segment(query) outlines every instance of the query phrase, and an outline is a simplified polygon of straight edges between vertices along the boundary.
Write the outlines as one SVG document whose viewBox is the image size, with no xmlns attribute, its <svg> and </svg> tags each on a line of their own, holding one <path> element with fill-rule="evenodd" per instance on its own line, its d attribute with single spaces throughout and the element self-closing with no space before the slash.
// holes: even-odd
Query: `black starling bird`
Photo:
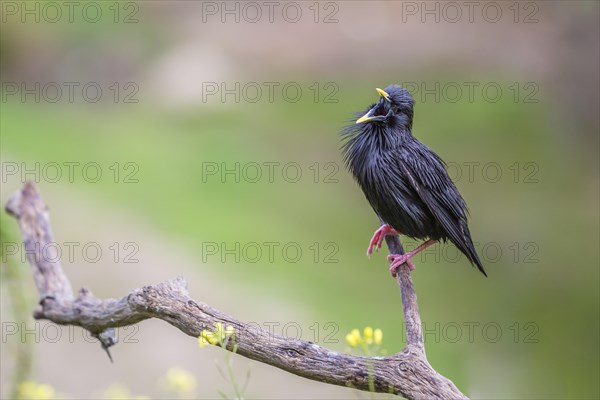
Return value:
<svg viewBox="0 0 600 400">
<path fill-rule="evenodd" d="M 449 239 L 483 274 L 487 276 L 474 247 L 467 224 L 467 206 L 448 174 L 443 160 L 411 134 L 414 100 L 407 90 L 397 85 L 390 85 L 384 90 L 376 89 L 381 97 L 377 103 L 370 106 L 362 117 L 343 131 L 342 135 L 345 139 L 343 150 L 346 164 L 365 194 L 368 201 L 383 224 L 373 235 L 366 254 L 371 255 L 374 246 L 379 249 L 385 236 L 391 234 L 402 234 L 415 239 L 427 240 L 415 249 L 403 255 L 391 254 L 387 259 L 392 261 L 390 270 L 395 277 L 396 268 L 405 262 L 412 271 L 411 257 L 440 240 L 445 241 Z"/>
</svg>

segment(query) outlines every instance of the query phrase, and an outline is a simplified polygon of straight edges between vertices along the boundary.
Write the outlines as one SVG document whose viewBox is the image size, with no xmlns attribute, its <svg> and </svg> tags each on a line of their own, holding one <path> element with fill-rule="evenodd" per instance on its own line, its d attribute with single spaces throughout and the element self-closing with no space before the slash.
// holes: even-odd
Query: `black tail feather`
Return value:
<svg viewBox="0 0 600 400">
<path fill-rule="evenodd" d="M 463 232 L 462 241 L 456 241 L 452 240 L 461 252 L 465 255 L 472 265 L 476 266 L 479 271 L 485 276 L 488 276 L 476 251 L 473 243 L 466 222 L 462 228 Z"/>
</svg>

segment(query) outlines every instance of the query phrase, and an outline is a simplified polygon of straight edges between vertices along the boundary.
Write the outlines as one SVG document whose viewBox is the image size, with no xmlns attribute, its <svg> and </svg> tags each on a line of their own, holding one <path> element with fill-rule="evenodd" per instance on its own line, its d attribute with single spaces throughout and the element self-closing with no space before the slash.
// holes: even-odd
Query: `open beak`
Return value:
<svg viewBox="0 0 600 400">
<path fill-rule="evenodd" d="M 371 109 L 371 110 L 361 117 L 356 121 L 356 124 L 366 122 L 373 119 L 375 118 L 372 116 L 374 112 L 374 109 Z"/>
<path fill-rule="evenodd" d="M 377 107 L 375 107 L 371 110 L 357 120 L 356 123 L 361 123 L 376 119 L 381 119 L 381 117 L 374 117 L 373 114 L 375 113 L 375 109 Z M 382 98 L 383 97 L 386 101 L 390 102 L 390 98 L 387 92 L 379 88 L 376 88 L 376 90 Z"/>
</svg>

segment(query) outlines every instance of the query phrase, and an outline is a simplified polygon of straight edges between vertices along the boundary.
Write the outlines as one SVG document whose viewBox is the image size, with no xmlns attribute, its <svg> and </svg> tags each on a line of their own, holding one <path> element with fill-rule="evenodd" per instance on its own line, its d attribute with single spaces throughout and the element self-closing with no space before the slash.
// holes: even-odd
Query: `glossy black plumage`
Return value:
<svg viewBox="0 0 600 400">
<path fill-rule="evenodd" d="M 449 240 L 487 277 L 481 262 L 475 250 L 467 224 L 467 205 L 447 173 L 444 161 L 425 145 L 418 141 L 411 133 L 414 101 L 408 90 L 392 84 L 382 91 L 378 89 L 381 96 L 379 101 L 368 108 L 364 117 L 358 120 L 366 122 L 357 123 L 347 127 L 342 134 L 345 140 L 343 150 L 346 163 L 377 215 L 386 223 L 402 234 L 417 239 Z"/>
</svg>

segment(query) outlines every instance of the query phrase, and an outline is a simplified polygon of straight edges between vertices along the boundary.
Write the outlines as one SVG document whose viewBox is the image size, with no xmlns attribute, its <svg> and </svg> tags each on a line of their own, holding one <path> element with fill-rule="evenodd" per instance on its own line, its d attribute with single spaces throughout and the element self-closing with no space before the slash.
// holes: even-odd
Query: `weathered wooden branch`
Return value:
<svg viewBox="0 0 600 400">
<path fill-rule="evenodd" d="M 98 337 L 114 328 L 135 324 L 145 319 L 154 318 L 162 319 L 190 336 L 198 337 L 203 329 L 213 330 L 217 322 L 234 327 L 238 354 L 282 369 L 299 376 L 317 381 L 369 391 L 371 379 L 376 392 L 393 393 L 412 399 L 466 399 L 451 381 L 436 372 L 429 364 L 426 358 L 420 319 L 414 288 L 407 265 L 401 265 L 396 277 L 400 288 L 407 332 L 407 346 L 399 353 L 385 357 L 362 357 L 345 354 L 330 350 L 311 342 L 277 336 L 253 325 L 248 325 L 189 297 L 185 280 L 181 278 L 137 289 L 120 299 L 99 300 L 85 287 L 74 297 L 68 280 L 59 263 L 46 259 L 42 251 L 52 240 L 48 211 L 41 197 L 33 184 L 28 182 L 8 200 L 6 210 L 18 220 L 36 284 L 41 297 L 40 305 L 33 315 L 35 319 L 47 319 L 58 324 L 80 326 Z M 404 253 L 398 238 L 387 236 L 386 241 L 392 253 Z M 225 343 L 224 347 L 232 351 L 232 343 Z M 53 261 L 58 257 L 48 257 Z"/>
</svg>

